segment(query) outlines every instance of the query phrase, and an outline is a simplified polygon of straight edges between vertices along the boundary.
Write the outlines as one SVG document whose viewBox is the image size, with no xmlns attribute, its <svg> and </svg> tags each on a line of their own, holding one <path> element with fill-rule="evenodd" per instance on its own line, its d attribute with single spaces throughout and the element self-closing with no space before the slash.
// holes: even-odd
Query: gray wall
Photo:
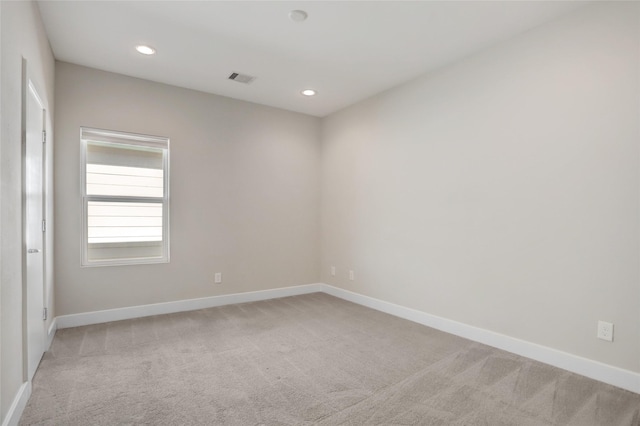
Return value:
<svg viewBox="0 0 640 426">
<path fill-rule="evenodd" d="M 56 314 L 60 315 L 313 283 L 319 282 L 319 119 L 308 116 L 59 62 L 56 66 L 56 128 L 55 179 L 56 214 Z M 170 192 L 171 262 L 166 264 L 80 268 L 81 240 L 81 204 L 79 182 L 80 126 L 170 137 Z M 213 285 L 214 272 L 223 272 L 223 285 Z"/>
<path fill-rule="evenodd" d="M 639 154 L 640 43 L 638 3 L 596 4 L 333 115 L 322 122 L 322 281 L 346 289 L 640 373 Z M 616 323 L 614 344 L 596 339 L 596 323 L 600 319 Z M 354 269 L 356 281 L 348 281 L 347 270 Z M 338 267 L 335 278 L 329 274 L 331 265 Z"/>
<path fill-rule="evenodd" d="M 54 61 L 36 5 L 30 2 L 2 2 L 0 3 L 1 17 L 1 92 L 0 115 L 1 120 L 0 147 L 0 200 L 0 309 L 1 313 L 0 344 L 0 417 L 3 421 L 24 379 L 23 373 L 24 359 L 22 348 L 23 338 L 23 322 L 22 243 L 22 158 L 21 154 L 22 58 L 26 59 L 29 73 L 39 91 L 48 113 L 47 125 L 50 135 L 53 110 Z M 53 266 L 52 226 L 46 238 L 45 252 L 46 260 L 45 300 L 51 310 L 52 306 Z M 48 204 L 46 213 L 47 219 L 52 220 L 52 178 L 53 140 L 50 138 L 46 151 L 47 180 L 46 185 Z M 45 325 L 50 326 L 52 315 Z"/>
</svg>

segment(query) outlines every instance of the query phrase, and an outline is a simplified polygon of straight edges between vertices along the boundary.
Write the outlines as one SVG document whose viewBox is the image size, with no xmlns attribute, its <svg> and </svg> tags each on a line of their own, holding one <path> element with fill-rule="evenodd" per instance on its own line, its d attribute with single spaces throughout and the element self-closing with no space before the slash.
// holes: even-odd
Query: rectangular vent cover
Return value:
<svg viewBox="0 0 640 426">
<path fill-rule="evenodd" d="M 236 73 L 238 72 L 233 72 L 233 73 L 229 75 L 228 79 L 235 81 L 240 83 L 249 84 L 254 81 L 256 77 L 244 74 Z"/>
</svg>

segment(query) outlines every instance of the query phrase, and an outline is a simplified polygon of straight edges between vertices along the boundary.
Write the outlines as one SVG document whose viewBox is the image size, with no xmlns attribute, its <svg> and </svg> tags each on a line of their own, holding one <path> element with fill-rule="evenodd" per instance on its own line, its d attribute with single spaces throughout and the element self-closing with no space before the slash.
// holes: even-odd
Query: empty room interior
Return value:
<svg viewBox="0 0 640 426">
<path fill-rule="evenodd" d="M 235 425 L 640 425 L 640 3 L 629 1 L 242 1 L 4 1 L 0 1 L 0 420 L 2 425 L 226 424 Z"/>
</svg>

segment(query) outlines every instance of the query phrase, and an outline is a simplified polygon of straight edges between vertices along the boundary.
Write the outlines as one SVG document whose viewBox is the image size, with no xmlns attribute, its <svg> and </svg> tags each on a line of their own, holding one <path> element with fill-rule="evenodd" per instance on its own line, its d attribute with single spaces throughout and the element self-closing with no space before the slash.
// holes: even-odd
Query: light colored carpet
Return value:
<svg viewBox="0 0 640 426">
<path fill-rule="evenodd" d="M 32 396 L 20 424 L 91 425 L 147 424 L 152 425 L 304 425 L 308 424 L 329 425 L 577 425 L 640 425 L 640 396 L 596 381 L 366 308 L 320 293 L 308 295 L 59 330 L 35 377 Z"/>
</svg>

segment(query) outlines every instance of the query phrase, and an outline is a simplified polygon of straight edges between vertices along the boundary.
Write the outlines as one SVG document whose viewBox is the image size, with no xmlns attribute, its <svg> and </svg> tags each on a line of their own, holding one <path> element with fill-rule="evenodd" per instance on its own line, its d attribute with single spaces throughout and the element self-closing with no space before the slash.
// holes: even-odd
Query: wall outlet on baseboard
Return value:
<svg viewBox="0 0 640 426">
<path fill-rule="evenodd" d="M 602 321 L 598 321 L 597 336 L 598 338 L 606 341 L 613 342 L 613 336 L 614 324 L 608 322 Z"/>
<path fill-rule="evenodd" d="M 335 266 L 331 266 L 330 269 L 331 276 L 335 276 L 336 274 L 336 268 Z"/>
<path fill-rule="evenodd" d="M 354 281 L 355 279 L 355 275 L 353 270 L 349 270 L 349 280 Z"/>
<path fill-rule="evenodd" d="M 214 283 L 217 284 L 221 284 L 222 282 L 222 273 L 215 273 L 214 278 Z"/>
</svg>

